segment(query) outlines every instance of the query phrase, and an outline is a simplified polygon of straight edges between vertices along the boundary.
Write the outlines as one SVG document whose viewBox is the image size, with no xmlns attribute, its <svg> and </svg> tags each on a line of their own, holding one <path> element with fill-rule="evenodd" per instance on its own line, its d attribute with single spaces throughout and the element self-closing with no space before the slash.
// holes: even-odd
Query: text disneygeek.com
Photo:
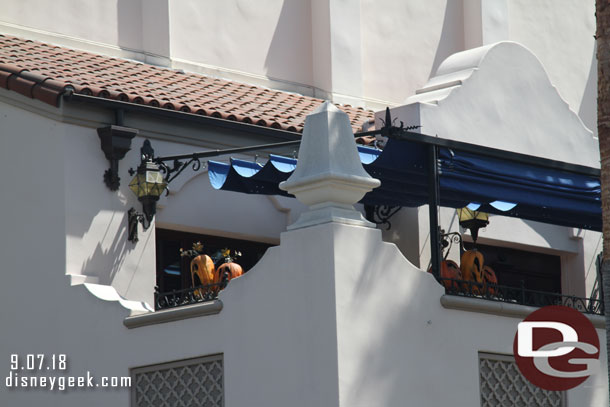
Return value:
<svg viewBox="0 0 610 407">
<path fill-rule="evenodd" d="M 22 356 L 12 353 L 10 362 L 9 373 L 5 378 L 4 383 L 5 387 L 9 389 L 45 389 L 51 391 L 64 391 L 68 389 L 81 388 L 118 388 L 131 386 L 131 377 L 127 376 L 103 376 L 99 378 L 94 377 L 90 371 L 86 371 L 84 375 L 76 376 L 66 376 L 67 370 L 67 358 L 65 354 L 55 354 L 51 355 L 37 354 L 29 354 Z M 48 373 L 55 373 L 55 375 L 36 375 L 43 372 Z"/>
</svg>

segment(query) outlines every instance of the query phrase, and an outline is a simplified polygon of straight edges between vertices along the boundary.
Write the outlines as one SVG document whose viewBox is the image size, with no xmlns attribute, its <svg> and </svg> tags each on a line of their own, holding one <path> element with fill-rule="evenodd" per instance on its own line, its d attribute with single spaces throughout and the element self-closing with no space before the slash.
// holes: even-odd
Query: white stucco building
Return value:
<svg viewBox="0 0 610 407">
<path fill-rule="evenodd" d="M 0 230 L 0 258 L 2 263 L 0 365 L 8 376 L 62 376 L 131 377 L 131 387 L 56 390 L 0 385 L 0 405 L 99 406 L 202 405 L 247 406 L 389 406 L 494 405 L 496 398 L 508 396 L 542 406 L 608 406 L 605 348 L 601 350 L 602 369 L 578 387 L 560 394 L 543 393 L 523 380 L 511 359 L 516 326 L 535 306 L 448 294 L 430 273 L 430 227 L 428 206 L 403 208 L 390 218 L 391 226 L 370 224 L 353 210 L 346 189 L 363 193 L 375 186 L 356 160 L 356 146 L 345 133 L 382 128 L 387 106 L 394 118 L 426 135 L 567 163 L 594 171 L 600 166 L 596 134 L 595 2 L 574 0 L 528 2 L 519 0 L 397 1 L 177 1 L 161 0 L 71 1 L 7 0 L 0 11 Z M 601 247 L 601 232 L 492 214 L 489 226 L 479 233 L 478 243 L 503 284 L 582 298 L 597 296 L 595 262 Z M 295 176 L 284 185 L 297 196 L 246 194 L 213 188 L 205 159 L 197 171 L 189 164 L 160 199 L 151 227 L 138 226 L 138 242 L 129 241 L 128 209 L 143 210 L 129 188 L 129 168 L 139 166 L 143 140 L 149 139 L 157 157 L 297 140 L 304 140 Z M 229 284 L 216 300 L 155 311 L 155 285 L 161 292 L 188 288 L 192 277 L 178 250 L 198 240 L 208 247 L 240 249 L 249 272 Z M 127 133 L 131 148 L 118 162 L 119 187 L 111 190 L 103 181 L 111 164 L 100 145 L 100 128 L 114 135 Z M 271 152 L 293 158 L 299 147 L 289 146 L 234 154 L 235 158 L 266 163 Z M 468 244 L 473 238 L 459 227 L 454 208 L 439 209 L 439 228 L 461 233 Z M 588 314 L 604 344 L 605 335 L 602 315 Z M 54 355 L 66 355 L 67 371 L 48 364 Z M 28 365 L 28 355 L 45 355 L 39 369 Z M 459 249 L 454 246 L 448 256 L 459 262 Z"/>
</svg>

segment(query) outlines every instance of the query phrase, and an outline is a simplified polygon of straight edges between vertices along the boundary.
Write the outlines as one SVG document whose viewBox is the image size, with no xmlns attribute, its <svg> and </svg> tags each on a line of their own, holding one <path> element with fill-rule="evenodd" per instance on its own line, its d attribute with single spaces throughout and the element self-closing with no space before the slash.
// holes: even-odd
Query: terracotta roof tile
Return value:
<svg viewBox="0 0 610 407">
<path fill-rule="evenodd" d="M 69 87 L 76 93 L 181 111 L 298 132 L 302 131 L 306 115 L 315 109 L 324 100 L 210 77 L 198 74 L 181 72 L 130 61 L 65 48 L 4 35 L 0 35 L 0 86 L 57 106 L 62 93 Z M 354 131 L 359 131 L 364 123 L 372 120 L 373 112 L 358 108 L 337 105 L 349 115 Z"/>
</svg>

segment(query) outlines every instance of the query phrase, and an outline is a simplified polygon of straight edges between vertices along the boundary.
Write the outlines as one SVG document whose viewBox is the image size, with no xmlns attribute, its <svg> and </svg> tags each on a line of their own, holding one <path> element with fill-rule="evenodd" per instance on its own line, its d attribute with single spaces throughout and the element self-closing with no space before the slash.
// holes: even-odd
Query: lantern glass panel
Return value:
<svg viewBox="0 0 610 407">
<path fill-rule="evenodd" d="M 146 172 L 136 174 L 128 186 L 138 198 L 149 196 L 159 197 L 164 191 L 167 185 L 162 174 L 158 171 L 144 171 Z"/>
<path fill-rule="evenodd" d="M 461 208 L 457 210 L 460 223 L 461 222 L 472 220 L 479 220 L 487 222 L 489 215 L 485 212 L 473 211 L 467 208 Z"/>
<path fill-rule="evenodd" d="M 130 183 L 129 182 L 129 187 L 131 190 L 138 198 L 144 195 L 145 195 L 144 191 L 141 186 L 145 183 L 144 174 L 139 174 L 139 173 L 134 176 L 134 177 Z"/>
<path fill-rule="evenodd" d="M 158 197 L 162 194 L 166 187 L 166 183 L 163 178 L 163 175 L 158 171 L 146 171 L 146 178 L 147 194 L 145 195 L 150 195 Z"/>
</svg>

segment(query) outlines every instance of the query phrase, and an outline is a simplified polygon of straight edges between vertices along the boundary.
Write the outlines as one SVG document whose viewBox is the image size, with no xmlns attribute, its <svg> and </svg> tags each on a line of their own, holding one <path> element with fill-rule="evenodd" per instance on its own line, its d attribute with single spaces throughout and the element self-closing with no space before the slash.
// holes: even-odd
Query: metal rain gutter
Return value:
<svg viewBox="0 0 610 407">
<path fill-rule="evenodd" d="M 192 113 L 162 108 L 91 96 L 78 94 L 68 91 L 64 96 L 64 100 L 70 103 L 87 103 L 114 110 L 132 111 L 175 120 L 186 121 L 207 126 L 236 131 L 268 137 L 284 141 L 291 141 L 300 140 L 301 136 L 300 133 L 279 129 L 223 119 L 214 117 L 200 115 Z"/>
</svg>

